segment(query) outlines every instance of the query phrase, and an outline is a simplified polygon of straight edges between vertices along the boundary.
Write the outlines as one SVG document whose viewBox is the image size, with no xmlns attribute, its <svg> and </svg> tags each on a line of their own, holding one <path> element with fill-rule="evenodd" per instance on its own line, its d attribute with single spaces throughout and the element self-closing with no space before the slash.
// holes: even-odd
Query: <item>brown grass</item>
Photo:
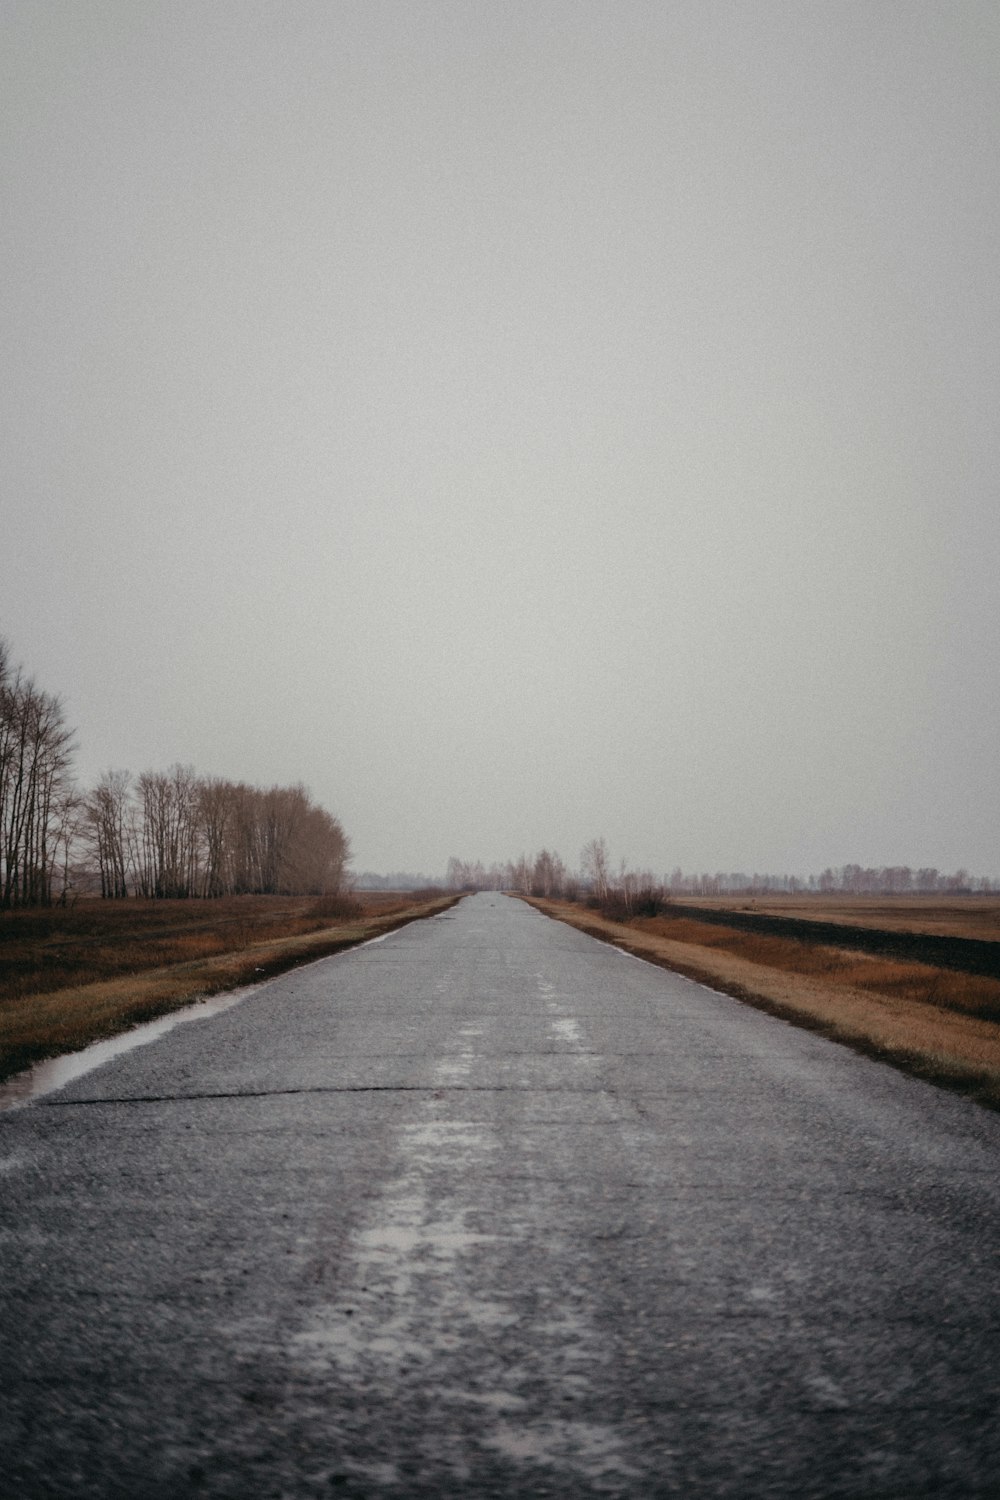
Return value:
<svg viewBox="0 0 1000 1500">
<path fill-rule="evenodd" d="M 923 964 L 865 954 L 852 950 L 700 923 L 695 919 L 663 917 L 634 919 L 629 925 L 633 930 L 712 950 L 726 951 L 750 963 L 815 978 L 842 988 L 891 995 L 902 1001 L 932 1005 L 993 1021 L 1000 1021 L 1000 981 Z"/>
<path fill-rule="evenodd" d="M 1000 985 L 994 980 L 787 939 L 747 933 L 686 918 L 641 918 L 624 925 L 570 903 L 532 900 L 538 909 L 620 947 L 925 1078 L 963 1092 L 992 1107 L 1000 1108 Z"/>
<path fill-rule="evenodd" d="M 0 1078 L 6 1078 L 40 1060 L 80 1048 L 209 995 L 242 986 L 365 941 L 415 918 L 427 916 L 454 904 L 455 896 L 400 895 L 365 892 L 363 900 L 244 897 L 226 901 L 83 903 L 73 912 L 21 912 L 0 917 Z"/>
</svg>

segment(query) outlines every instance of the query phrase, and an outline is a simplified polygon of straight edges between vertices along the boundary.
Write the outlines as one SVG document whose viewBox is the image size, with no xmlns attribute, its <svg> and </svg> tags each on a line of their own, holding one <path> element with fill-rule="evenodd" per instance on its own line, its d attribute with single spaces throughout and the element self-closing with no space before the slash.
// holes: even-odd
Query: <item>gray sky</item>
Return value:
<svg viewBox="0 0 1000 1500">
<path fill-rule="evenodd" d="M 1000 10 L 994 0 L 745 0 L 524 0 L 243 0 L 7 0 L 1 7 L 4 344 L 0 628 L 43 687 L 63 693 L 80 741 L 80 777 L 191 762 L 199 771 L 265 783 L 301 781 L 345 823 L 360 868 L 442 870 L 450 853 L 491 860 L 548 844 L 572 863 L 595 834 L 635 866 L 809 871 L 851 860 L 998 871 L 1000 390 Z"/>
</svg>

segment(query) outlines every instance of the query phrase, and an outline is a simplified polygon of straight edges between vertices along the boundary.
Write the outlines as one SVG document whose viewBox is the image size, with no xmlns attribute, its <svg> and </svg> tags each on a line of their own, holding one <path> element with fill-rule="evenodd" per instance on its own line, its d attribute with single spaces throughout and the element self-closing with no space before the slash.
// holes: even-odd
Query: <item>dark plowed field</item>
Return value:
<svg viewBox="0 0 1000 1500">
<path fill-rule="evenodd" d="M 1000 978 L 1000 942 L 923 933 L 899 931 L 715 908 L 709 909 L 673 902 L 663 905 L 664 914 L 750 932 L 755 932 L 828 946 L 850 949 L 977 975 Z"/>
</svg>

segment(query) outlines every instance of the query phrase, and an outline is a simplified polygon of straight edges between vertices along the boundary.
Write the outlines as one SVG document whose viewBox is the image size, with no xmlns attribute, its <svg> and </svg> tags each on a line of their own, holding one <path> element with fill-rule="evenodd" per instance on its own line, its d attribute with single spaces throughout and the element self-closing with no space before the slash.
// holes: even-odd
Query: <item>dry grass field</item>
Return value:
<svg viewBox="0 0 1000 1500">
<path fill-rule="evenodd" d="M 689 915 L 636 918 L 626 923 L 611 921 L 586 908 L 566 902 L 532 900 L 538 909 L 639 955 L 933 1081 L 962 1091 L 984 1103 L 1000 1108 L 1000 980 L 782 936 L 765 935 L 700 921 L 693 902 Z M 856 897 L 845 921 L 858 926 L 862 915 L 876 916 L 885 899 L 880 897 L 865 914 Z M 948 916 L 938 911 L 927 920 L 947 923 Z M 822 921 L 834 920 L 831 911 L 824 906 Z"/>
<path fill-rule="evenodd" d="M 442 910 L 456 899 L 439 893 L 364 893 L 358 898 L 240 897 L 215 901 L 81 901 L 72 909 L 25 910 L 0 915 L 0 1080 L 42 1059 L 69 1052 L 176 1009 L 196 999 L 239 987 L 361 942 L 409 921 Z"/>
</svg>

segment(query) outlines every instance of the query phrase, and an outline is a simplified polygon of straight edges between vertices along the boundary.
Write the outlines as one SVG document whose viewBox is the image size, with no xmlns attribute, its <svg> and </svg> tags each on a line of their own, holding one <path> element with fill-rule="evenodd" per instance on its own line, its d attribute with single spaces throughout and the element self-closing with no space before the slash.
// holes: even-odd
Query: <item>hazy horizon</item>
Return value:
<svg viewBox="0 0 1000 1500">
<path fill-rule="evenodd" d="M 814 874 L 827 866 L 904 864 L 998 876 L 1000 337 L 1000 11 L 993 3 L 652 3 L 329 0 L 127 0 L 37 7 L 2 3 L 5 378 L 0 564 L 0 634 L 43 689 L 63 695 L 85 784 L 109 767 L 195 770 L 259 784 L 302 782 L 345 825 L 357 870 L 443 873 L 450 856 L 499 862 L 547 845 L 572 866 L 595 835 L 634 867 Z"/>
</svg>

